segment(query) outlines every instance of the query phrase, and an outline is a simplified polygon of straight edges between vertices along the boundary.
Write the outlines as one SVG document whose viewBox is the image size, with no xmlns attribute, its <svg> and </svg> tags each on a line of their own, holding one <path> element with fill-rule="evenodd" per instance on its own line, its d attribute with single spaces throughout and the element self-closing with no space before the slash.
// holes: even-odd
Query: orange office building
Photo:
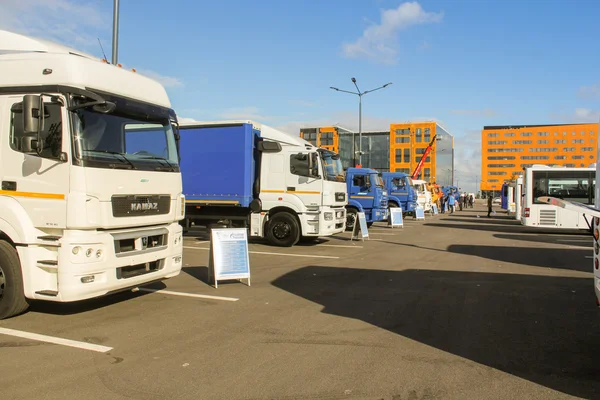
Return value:
<svg viewBox="0 0 600 400">
<path fill-rule="evenodd" d="M 569 167 L 586 167 L 596 162 L 598 139 L 598 124 L 593 123 L 585 124 L 494 126 L 485 126 L 482 131 L 482 166 L 480 188 L 482 192 L 497 191 L 501 189 L 503 183 L 523 174 L 523 169 L 535 164 L 554 165 Z"/>
</svg>

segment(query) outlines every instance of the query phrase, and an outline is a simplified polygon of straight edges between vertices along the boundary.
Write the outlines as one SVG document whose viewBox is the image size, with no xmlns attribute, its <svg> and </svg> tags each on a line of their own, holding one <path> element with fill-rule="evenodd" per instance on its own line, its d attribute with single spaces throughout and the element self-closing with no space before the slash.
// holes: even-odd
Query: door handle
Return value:
<svg viewBox="0 0 600 400">
<path fill-rule="evenodd" d="M 294 187 L 287 187 L 287 191 L 294 191 L 297 189 Z"/>
<path fill-rule="evenodd" d="M 1 189 L 4 190 L 12 191 L 16 191 L 17 189 L 17 183 L 14 181 L 2 181 Z"/>
</svg>

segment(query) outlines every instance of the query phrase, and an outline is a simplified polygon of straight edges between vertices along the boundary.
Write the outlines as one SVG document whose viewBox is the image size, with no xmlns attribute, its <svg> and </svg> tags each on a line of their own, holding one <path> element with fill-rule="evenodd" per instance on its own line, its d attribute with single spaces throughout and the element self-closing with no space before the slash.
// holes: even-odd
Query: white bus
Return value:
<svg viewBox="0 0 600 400">
<path fill-rule="evenodd" d="M 554 167 L 539 165 L 525 169 L 523 177 L 523 190 L 521 220 L 522 225 L 532 227 L 590 230 L 583 213 L 568 209 L 554 206 L 540 200 L 540 197 L 551 197 L 586 205 L 594 205 L 595 199 L 595 178 L 596 172 L 595 168 L 578 168 Z"/>
</svg>

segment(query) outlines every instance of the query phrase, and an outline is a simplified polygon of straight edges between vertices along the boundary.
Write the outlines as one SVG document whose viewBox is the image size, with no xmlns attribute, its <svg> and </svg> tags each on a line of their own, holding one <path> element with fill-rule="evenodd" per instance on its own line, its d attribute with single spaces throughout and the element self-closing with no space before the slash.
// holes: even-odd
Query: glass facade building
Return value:
<svg viewBox="0 0 600 400">
<path fill-rule="evenodd" d="M 443 185 L 449 185 L 453 182 L 454 158 L 454 140 L 452 135 L 446 130 L 435 122 L 412 122 L 414 123 L 390 124 L 390 131 L 376 131 L 362 132 L 362 166 L 384 172 L 390 171 L 412 173 L 421 159 L 428 144 L 435 138 L 431 151 L 424 162 L 419 178 Z M 310 128 L 301 129 L 300 136 L 314 145 L 332 150 L 340 154 L 343 165 L 345 169 L 353 165 L 352 152 L 352 131 L 338 126 Z M 355 131 L 354 136 L 357 152 L 359 136 Z M 358 155 L 355 162 L 358 163 Z"/>
</svg>

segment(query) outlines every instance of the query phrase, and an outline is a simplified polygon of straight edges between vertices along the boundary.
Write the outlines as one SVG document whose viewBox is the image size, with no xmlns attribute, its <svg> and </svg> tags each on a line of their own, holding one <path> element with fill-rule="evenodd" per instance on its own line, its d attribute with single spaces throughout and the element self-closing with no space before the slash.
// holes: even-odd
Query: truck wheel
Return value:
<svg viewBox="0 0 600 400">
<path fill-rule="evenodd" d="M 367 228 L 370 228 L 373 224 L 375 222 L 367 222 Z"/>
<path fill-rule="evenodd" d="M 10 244 L 5 241 L 0 241 L 0 319 L 4 319 L 22 313 L 27 309 L 29 305 L 24 295 L 23 281 L 22 276 L 20 262 L 16 250 Z"/>
<path fill-rule="evenodd" d="M 357 210 L 353 208 L 348 208 L 346 214 L 346 230 L 349 231 L 353 231 L 355 223 L 357 222 L 358 218 L 357 214 Z"/>
<path fill-rule="evenodd" d="M 286 212 L 279 212 L 271 217 L 269 221 L 266 237 L 270 244 L 281 247 L 290 247 L 296 244 L 300 238 L 300 230 L 297 221 L 293 216 Z"/>
</svg>

